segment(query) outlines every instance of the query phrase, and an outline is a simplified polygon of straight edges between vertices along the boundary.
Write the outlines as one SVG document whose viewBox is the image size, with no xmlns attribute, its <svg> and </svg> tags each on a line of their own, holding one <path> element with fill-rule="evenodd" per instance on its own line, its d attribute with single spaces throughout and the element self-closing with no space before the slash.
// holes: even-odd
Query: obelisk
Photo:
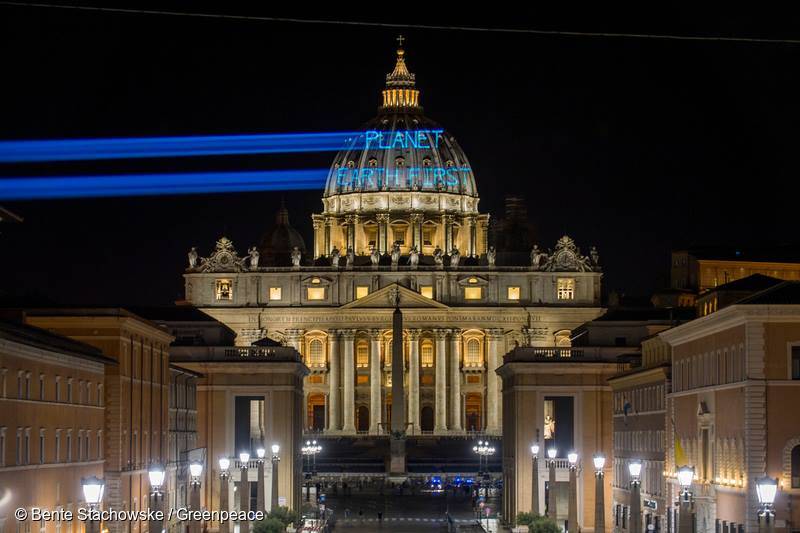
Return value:
<svg viewBox="0 0 800 533">
<path fill-rule="evenodd" d="M 392 329 L 392 397 L 389 474 L 392 477 L 405 479 L 406 469 L 406 455 L 405 450 L 406 428 L 404 377 L 403 330 L 403 320 L 402 313 L 399 308 L 399 302 L 400 296 L 398 291 L 395 297 L 395 309 L 393 314 Z"/>
</svg>

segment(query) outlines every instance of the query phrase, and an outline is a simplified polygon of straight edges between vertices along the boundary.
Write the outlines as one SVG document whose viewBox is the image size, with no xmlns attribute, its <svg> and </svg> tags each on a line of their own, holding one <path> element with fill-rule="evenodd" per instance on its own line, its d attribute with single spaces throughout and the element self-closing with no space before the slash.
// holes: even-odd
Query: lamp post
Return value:
<svg viewBox="0 0 800 533">
<path fill-rule="evenodd" d="M 539 514 L 539 494 L 538 471 L 538 461 L 539 445 L 535 443 L 531 446 L 532 464 L 532 495 L 531 510 L 532 514 L 537 515 Z"/>
<path fill-rule="evenodd" d="M 603 469 L 605 464 L 605 457 L 601 454 L 596 454 L 593 458 L 593 462 L 595 470 L 595 521 L 594 532 L 601 533 L 605 531 L 604 494 L 604 473 Z"/>
<path fill-rule="evenodd" d="M 301 447 L 301 453 L 303 454 L 306 464 L 305 483 L 306 481 L 306 501 L 310 501 L 310 484 L 313 477 L 316 473 L 315 468 L 316 455 L 322 450 L 321 446 L 317 444 L 316 440 L 311 441 L 306 441 L 305 445 Z"/>
<path fill-rule="evenodd" d="M 775 518 L 773 506 L 777 491 L 777 480 L 766 476 L 756 480 L 756 487 L 758 499 L 761 506 L 758 515 L 759 532 L 764 533 L 772 533 L 774 530 L 774 520 Z"/>
<path fill-rule="evenodd" d="M 193 511 L 201 511 L 200 495 L 201 477 L 203 469 L 203 463 L 196 461 L 190 463 L 189 468 L 191 479 L 190 506 Z M 189 533 L 199 533 L 201 530 L 201 525 L 200 520 L 192 519 L 189 525 Z"/>
<path fill-rule="evenodd" d="M 86 522 L 86 533 L 99 533 L 100 529 L 100 520 L 94 520 L 92 516 L 94 512 L 99 511 L 103 496 L 104 490 L 104 481 L 96 476 L 92 476 L 81 480 L 84 498 L 89 507 L 90 511 L 89 517 Z"/>
<path fill-rule="evenodd" d="M 479 457 L 479 480 L 478 493 L 480 497 L 481 488 L 483 488 L 483 481 L 490 478 L 488 471 L 488 458 L 495 453 L 495 448 L 490 445 L 489 441 L 479 441 L 477 446 L 473 446 L 473 451 L 477 453 Z M 488 487 L 486 487 L 483 492 L 488 500 Z M 488 529 L 488 513 L 486 516 L 487 524 Z M 483 469 L 485 465 L 486 470 Z"/>
<path fill-rule="evenodd" d="M 248 516 L 250 509 L 250 484 L 248 476 L 248 471 L 250 455 L 249 452 L 240 452 L 239 456 L 240 462 L 240 483 L 239 492 L 240 504 L 239 506 L 241 514 L 239 523 L 240 533 L 248 533 L 250 526 Z"/>
<path fill-rule="evenodd" d="M 220 510 L 226 513 L 229 511 L 229 475 L 230 459 L 226 457 L 222 457 L 218 460 L 220 476 Z M 219 530 L 220 533 L 228 533 L 229 529 L 229 526 L 227 518 L 220 521 Z"/>
<path fill-rule="evenodd" d="M 628 462 L 629 473 L 631 477 L 630 488 L 631 498 L 630 511 L 631 512 L 629 533 L 641 533 L 641 524 L 642 516 L 641 507 L 640 478 L 642 466 L 642 461 L 634 459 Z"/>
<path fill-rule="evenodd" d="M 569 501 L 567 529 L 570 533 L 577 533 L 578 529 L 577 494 L 577 471 L 578 455 L 575 451 L 568 453 L 569 471 Z"/>
<path fill-rule="evenodd" d="M 165 478 L 165 468 L 161 465 L 157 463 L 151 465 L 148 471 L 148 475 L 151 489 L 150 494 L 150 509 L 156 513 L 150 521 L 150 533 L 160 533 L 163 528 L 163 522 L 160 513 L 163 513 L 163 506 L 164 494 L 162 489 Z"/>
<path fill-rule="evenodd" d="M 271 460 L 272 462 L 272 483 L 271 506 L 271 511 L 277 510 L 279 506 L 279 497 L 278 492 L 279 488 L 278 479 L 278 474 L 279 470 L 278 467 L 280 459 L 279 455 L 280 447 L 276 442 L 271 446 L 272 456 Z"/>
<path fill-rule="evenodd" d="M 680 467 L 677 472 L 678 481 L 682 489 L 680 497 L 679 512 L 678 533 L 693 533 L 694 527 L 694 523 L 692 505 L 692 496 L 690 490 L 694 476 L 694 468 L 686 465 Z"/>
<path fill-rule="evenodd" d="M 556 481 L 556 464 L 557 448 L 551 448 L 547 450 L 549 473 L 547 505 L 547 517 L 557 521 L 556 493 L 555 491 Z"/>
<path fill-rule="evenodd" d="M 257 493 L 256 510 L 260 512 L 266 512 L 265 483 L 264 477 L 265 473 L 265 454 L 266 452 L 263 445 L 256 450 L 258 468 L 257 489 Z"/>
</svg>

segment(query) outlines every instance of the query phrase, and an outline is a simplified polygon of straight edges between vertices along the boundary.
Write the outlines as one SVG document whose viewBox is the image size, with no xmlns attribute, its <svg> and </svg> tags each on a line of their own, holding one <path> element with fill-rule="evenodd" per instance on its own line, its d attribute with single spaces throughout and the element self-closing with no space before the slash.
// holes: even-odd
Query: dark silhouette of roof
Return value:
<svg viewBox="0 0 800 533">
<path fill-rule="evenodd" d="M 800 262 L 800 245 L 792 244 L 788 245 L 740 247 L 728 246 L 699 246 L 676 250 L 675 252 L 685 251 L 698 259 L 740 261 L 769 262 Z"/>
<path fill-rule="evenodd" d="M 736 305 L 787 305 L 800 304 L 800 282 L 796 281 L 784 281 L 784 282 L 740 300 L 736 302 Z"/>
<path fill-rule="evenodd" d="M 727 291 L 738 292 L 758 292 L 767 289 L 783 282 L 783 280 L 769 276 L 758 274 L 752 274 L 752 275 L 720 285 L 709 290 L 706 294 L 712 292 L 723 292 Z"/>
<path fill-rule="evenodd" d="M 114 360 L 105 356 L 101 350 L 95 347 L 40 328 L 21 323 L 5 321 L 0 321 L 0 338 L 8 340 L 29 346 L 105 364 L 118 364 Z"/>
</svg>

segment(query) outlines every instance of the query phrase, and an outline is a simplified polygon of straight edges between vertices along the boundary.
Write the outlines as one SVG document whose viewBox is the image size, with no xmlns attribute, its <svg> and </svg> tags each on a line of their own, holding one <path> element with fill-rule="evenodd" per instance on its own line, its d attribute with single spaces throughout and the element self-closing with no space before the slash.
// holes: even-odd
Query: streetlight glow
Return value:
<svg viewBox="0 0 800 533">
<path fill-rule="evenodd" d="M 639 460 L 633 460 L 628 463 L 629 472 L 631 476 L 634 480 L 638 480 L 640 476 L 642 467 L 642 462 Z"/>
<path fill-rule="evenodd" d="M 248 463 L 249 463 L 250 455 L 248 452 L 240 452 L 239 457 L 242 468 L 246 468 Z"/>
<path fill-rule="evenodd" d="M 164 482 L 165 476 L 165 472 L 164 467 L 157 463 L 150 466 L 148 473 L 149 480 L 151 487 L 154 492 L 159 492 Z"/>
<path fill-rule="evenodd" d="M 203 468 L 203 464 L 199 462 L 195 461 L 189 465 L 190 475 L 196 479 L 200 477 L 202 473 Z"/>
<path fill-rule="evenodd" d="M 686 465 L 679 468 L 677 472 L 677 478 L 680 485 L 684 490 L 688 490 L 692 483 L 694 476 L 694 468 Z"/>
<path fill-rule="evenodd" d="M 571 466 L 573 466 L 573 467 L 577 464 L 578 456 L 577 452 L 573 451 L 568 454 L 568 460 Z"/>
<path fill-rule="evenodd" d="M 275 443 L 271 445 L 271 450 L 274 456 L 278 454 L 280 450 L 280 446 L 276 443 Z"/>
<path fill-rule="evenodd" d="M 530 449 L 533 456 L 538 456 L 539 450 L 539 445 L 537 444 L 533 444 Z"/>
<path fill-rule="evenodd" d="M 85 501 L 91 506 L 96 506 L 100 504 L 102 500 L 104 491 L 104 480 L 100 479 L 95 476 L 92 476 L 87 478 L 83 478 L 81 482 Z"/>
<path fill-rule="evenodd" d="M 758 499 L 761 504 L 765 506 L 770 506 L 774 503 L 778 487 L 777 480 L 769 477 L 763 477 L 756 480 L 756 486 Z"/>
<path fill-rule="evenodd" d="M 547 450 L 547 454 L 550 459 L 555 459 L 557 455 L 557 449 L 555 448 L 551 448 Z"/>
<path fill-rule="evenodd" d="M 602 454 L 598 454 L 593 457 L 593 462 L 595 469 L 599 472 L 603 470 L 605 463 L 605 458 Z"/>
<path fill-rule="evenodd" d="M 256 451 L 257 456 L 259 460 L 263 460 L 265 456 L 266 451 L 265 450 L 263 447 L 259 447 Z"/>
<path fill-rule="evenodd" d="M 221 472 L 226 473 L 228 470 L 230 466 L 230 459 L 226 457 L 220 457 L 218 463 L 219 463 L 219 467 Z"/>
</svg>

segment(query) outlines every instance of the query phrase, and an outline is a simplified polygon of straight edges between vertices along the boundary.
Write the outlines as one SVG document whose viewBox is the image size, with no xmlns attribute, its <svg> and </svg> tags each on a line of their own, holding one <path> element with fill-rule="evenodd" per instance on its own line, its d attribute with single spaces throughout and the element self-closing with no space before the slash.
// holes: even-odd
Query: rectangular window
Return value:
<svg viewBox="0 0 800 533">
<path fill-rule="evenodd" d="M 24 440 L 25 464 L 30 464 L 31 455 L 30 446 L 31 442 L 30 441 L 30 428 L 26 428 Z"/>
<path fill-rule="evenodd" d="M 71 430 L 68 430 L 67 434 L 66 443 L 66 461 L 71 463 L 72 459 L 72 437 Z"/>
<path fill-rule="evenodd" d="M 425 298 L 433 299 L 433 286 L 421 286 L 420 288 L 420 292 L 422 296 L 427 297 Z"/>
<path fill-rule="evenodd" d="M 39 400 L 44 402 L 45 398 L 45 379 L 44 374 L 40 374 L 39 379 Z"/>
<path fill-rule="evenodd" d="M 39 438 L 39 463 L 44 465 L 45 459 L 45 430 L 41 428 Z"/>
<path fill-rule="evenodd" d="M 221 301 L 228 301 L 232 300 L 232 280 L 228 279 L 217 279 L 215 287 L 216 300 Z"/>
<path fill-rule="evenodd" d="M 0 430 L 0 467 L 5 466 L 5 460 L 6 438 L 6 428 L 2 427 Z"/>
<path fill-rule="evenodd" d="M 73 399 L 72 388 L 73 380 L 72 378 L 68 378 L 67 385 L 67 401 L 68 403 L 72 403 Z"/>
<path fill-rule="evenodd" d="M 274 301 L 280 301 L 282 298 L 282 287 L 270 287 L 269 290 L 269 300 Z"/>
<path fill-rule="evenodd" d="M 433 343 L 429 341 L 424 341 L 421 346 L 420 353 L 421 351 L 421 366 L 424 368 L 432 368 L 434 365 L 434 350 Z"/>
<path fill-rule="evenodd" d="M 402 246 L 405 242 L 406 228 L 393 228 L 393 241 Z"/>
<path fill-rule="evenodd" d="M 464 296 L 465 300 L 478 300 L 482 299 L 482 287 L 464 287 Z"/>
<path fill-rule="evenodd" d="M 307 287 L 307 300 L 325 300 L 325 287 Z"/>
<path fill-rule="evenodd" d="M 60 462 L 61 454 L 60 455 L 61 435 L 61 430 L 56 428 L 55 433 L 55 438 L 54 442 L 55 444 L 54 449 L 55 453 L 54 455 L 56 464 Z"/>
<path fill-rule="evenodd" d="M 434 229 L 431 227 L 423 227 L 422 233 L 423 245 L 428 246 L 433 246 L 433 233 Z"/>
<path fill-rule="evenodd" d="M 367 286 L 357 286 L 356 289 L 356 299 L 360 299 L 369 294 L 369 287 Z"/>
<path fill-rule="evenodd" d="M 574 299 L 575 291 L 575 278 L 557 278 L 557 299 L 562 300 L 570 300 Z"/>
<path fill-rule="evenodd" d="M 520 300 L 520 287 L 518 286 L 510 286 L 508 287 L 507 288 L 507 299 L 510 300 Z"/>
<path fill-rule="evenodd" d="M 22 428 L 17 428 L 16 441 L 16 464 L 21 466 L 22 462 Z"/>
<path fill-rule="evenodd" d="M 800 346 L 795 346 L 797 347 L 792 347 L 791 358 L 791 380 L 800 380 Z"/>
</svg>

